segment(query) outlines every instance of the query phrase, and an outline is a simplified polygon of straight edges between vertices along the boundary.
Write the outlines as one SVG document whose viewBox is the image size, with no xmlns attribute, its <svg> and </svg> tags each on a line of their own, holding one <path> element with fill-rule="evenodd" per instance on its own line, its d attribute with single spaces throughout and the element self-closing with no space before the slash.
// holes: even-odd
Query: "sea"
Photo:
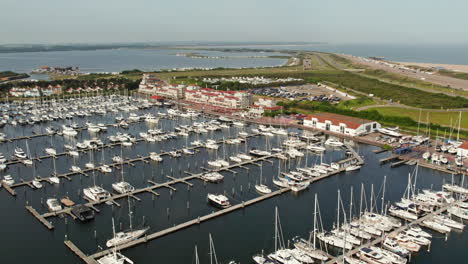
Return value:
<svg viewBox="0 0 468 264">
<path fill-rule="evenodd" d="M 28 73 L 42 65 L 63 67 L 68 66 L 78 66 L 82 72 L 119 72 L 125 70 L 138 69 L 144 71 L 155 71 L 164 69 L 187 68 L 214 68 L 221 67 L 228 68 L 263 67 L 273 67 L 283 65 L 287 60 L 278 58 L 253 58 L 257 56 L 282 55 L 281 53 L 259 52 L 248 51 L 242 52 L 231 52 L 200 50 L 192 50 L 188 46 L 187 49 L 116 49 L 85 51 L 59 51 L 15 53 L 0 53 L 0 72 L 9 70 L 17 72 Z M 229 45 L 213 44 L 201 46 L 211 48 L 237 48 L 287 50 L 302 50 L 340 53 L 366 57 L 371 56 L 383 57 L 388 60 L 397 61 L 451 64 L 463 64 L 468 65 L 468 45 L 455 44 L 433 45 L 425 44 L 419 45 L 385 44 L 305 44 L 297 45 L 285 44 L 281 45 L 275 44 L 268 45 L 264 44 L 245 44 Z M 191 58 L 183 56 L 176 56 L 177 53 L 196 53 L 211 57 L 230 57 L 228 58 Z M 48 79 L 47 75 L 40 75 L 32 74 L 31 79 Z"/>
<path fill-rule="evenodd" d="M 86 254 L 91 254 L 105 247 L 105 243 L 112 235 L 112 218 L 114 218 L 117 231 L 129 229 L 129 207 L 132 212 L 133 227 L 150 226 L 149 232 L 153 233 L 216 211 L 207 201 L 207 193 L 225 193 L 234 205 L 258 196 L 253 187 L 260 179 L 261 171 L 266 185 L 275 190 L 272 180 L 280 171 L 289 171 L 298 166 L 311 166 L 322 161 L 328 163 L 342 159 L 345 154 L 342 148 L 328 148 L 323 156 L 311 153 L 302 158 L 283 161 L 262 162 L 262 172 L 257 164 L 234 169 L 235 173 L 223 171 L 224 181 L 218 184 L 205 183 L 198 180 L 192 180 L 193 188 L 181 183 L 174 185 L 176 192 L 166 188 L 156 189 L 160 197 L 147 193 L 137 195 L 142 201 L 122 199 L 116 201 L 121 205 L 97 205 L 100 211 L 92 222 L 82 223 L 67 217 L 54 217 L 49 219 L 56 228 L 50 232 L 24 208 L 28 204 L 41 213 L 48 212 L 44 202 L 47 198 L 68 196 L 77 203 L 84 203 L 82 192 L 83 188 L 96 184 L 110 191 L 113 182 L 121 179 L 121 170 L 115 169 L 106 175 L 99 172 L 72 177 L 71 181 L 62 179 L 59 185 L 44 184 L 43 189 L 33 190 L 29 187 L 16 188 L 17 196 L 13 197 L 4 190 L 0 190 L 0 225 L 2 229 L 0 240 L 0 263 L 43 263 L 54 264 L 83 263 L 62 242 L 68 238 Z M 366 164 L 358 171 L 344 172 L 312 184 L 308 189 L 298 194 L 286 193 L 200 224 L 173 233 L 121 252 L 138 264 L 180 264 L 195 263 L 194 249 L 197 245 L 201 263 L 209 263 L 209 233 L 213 238 L 218 263 L 226 263 L 231 260 L 244 264 L 253 263 L 252 256 L 261 252 L 270 253 L 274 247 L 274 230 L 275 208 L 278 208 L 285 244 L 290 244 L 292 237 L 299 236 L 307 238 L 313 226 L 314 195 L 318 197 L 323 227 L 328 230 L 336 223 L 337 193 L 340 189 L 345 212 L 349 212 L 352 190 L 353 194 L 353 214 L 358 214 L 361 188 L 365 190 L 365 199 L 362 203 L 363 208 L 370 208 L 371 189 L 374 189 L 374 210 L 381 210 L 382 197 L 385 192 L 385 205 L 400 199 L 404 193 L 409 172 L 414 174 L 416 167 L 407 165 L 391 168 L 389 164 L 379 165 L 379 160 L 389 153 L 374 154 L 376 147 L 347 141 L 363 158 Z M 202 149 L 194 155 L 177 158 L 164 157 L 162 163 L 147 163 L 137 162 L 123 167 L 125 179 L 138 189 L 150 185 L 149 180 L 160 183 L 170 181 L 167 176 L 178 178 L 186 176 L 185 171 L 197 173 L 208 167 L 207 161 L 219 157 L 225 157 L 254 148 L 276 147 L 287 137 L 278 135 L 273 137 L 253 137 L 244 144 L 223 146 L 217 151 Z M 182 148 L 194 140 L 219 139 L 235 135 L 243 129 L 236 127 L 232 128 L 155 143 L 140 142 L 130 147 L 116 147 L 85 153 L 74 159 L 68 156 L 59 156 L 55 161 L 57 173 L 66 173 L 73 164 L 83 168 L 86 162 L 109 163 L 113 157 L 122 153 L 124 158 L 134 158 L 140 155 L 145 156 L 150 152 L 159 152 Z M 424 248 L 410 260 L 412 264 L 467 263 L 468 232 L 451 232 L 448 237 L 432 232 L 434 236 L 430 250 Z M 127 129 L 109 127 L 107 133 L 92 134 L 83 129 L 74 140 L 57 135 L 33 138 L 28 143 L 32 157 L 44 155 L 44 147 L 53 146 L 59 153 L 64 151 L 63 144 L 71 144 L 95 137 L 107 141 L 107 136 L 121 132 L 135 135 L 155 126 L 143 122 L 133 124 Z M 35 174 L 45 177 L 53 174 L 54 162 L 51 158 L 36 161 L 36 169 L 19 164 L 10 166 L 1 176 L 9 174 L 17 181 L 33 179 Z M 451 180 L 451 175 L 419 167 L 417 183 L 419 189 L 440 189 L 443 183 Z M 65 121 L 54 121 L 49 124 L 30 126 L 5 126 L 2 130 L 9 138 L 43 132 L 46 125 L 60 127 Z M 193 119 L 161 119 L 158 127 L 166 131 L 172 131 L 175 126 L 210 120 L 204 117 Z M 105 116 L 75 117 L 73 121 L 81 125 L 88 121 L 95 123 L 112 123 L 121 113 L 111 113 Z M 16 146 L 26 149 L 26 145 L 24 141 L 5 142 L 0 145 L 0 152 L 7 157 L 11 156 Z M 137 111 L 138 114 L 165 112 L 164 107 Z M 290 132 L 302 133 L 304 131 L 290 128 Z M 248 132 L 256 125 L 250 125 L 244 129 Z M 456 176 L 454 181 L 459 182 L 461 178 Z M 386 188 L 382 188 L 386 177 Z M 129 113 L 123 113 L 126 118 Z"/>
</svg>

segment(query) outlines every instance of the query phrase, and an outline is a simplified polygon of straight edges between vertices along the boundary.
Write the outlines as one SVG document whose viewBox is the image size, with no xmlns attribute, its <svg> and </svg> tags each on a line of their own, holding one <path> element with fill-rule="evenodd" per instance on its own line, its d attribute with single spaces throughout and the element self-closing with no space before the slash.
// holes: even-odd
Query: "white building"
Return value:
<svg viewBox="0 0 468 264">
<path fill-rule="evenodd" d="M 250 105 L 251 101 L 251 94 L 243 91 L 229 91 L 215 90 L 208 88 L 201 88 L 194 86 L 189 86 L 185 92 L 185 100 L 191 102 L 213 106 L 218 107 L 233 109 L 239 109 L 246 108 Z"/>
<path fill-rule="evenodd" d="M 329 113 L 317 113 L 312 115 L 307 116 L 304 120 L 304 126 L 310 127 L 314 128 L 343 134 L 351 136 L 356 136 L 367 133 L 374 132 L 382 126 L 378 122 L 352 117 Z"/>
<path fill-rule="evenodd" d="M 468 141 L 465 141 L 457 147 L 457 155 L 461 157 L 468 157 Z"/>
</svg>

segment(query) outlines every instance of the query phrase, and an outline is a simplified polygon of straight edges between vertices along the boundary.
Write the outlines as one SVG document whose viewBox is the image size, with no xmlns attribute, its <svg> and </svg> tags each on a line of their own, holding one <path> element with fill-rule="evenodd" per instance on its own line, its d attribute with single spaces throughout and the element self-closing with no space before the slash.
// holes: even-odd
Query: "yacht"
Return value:
<svg viewBox="0 0 468 264">
<path fill-rule="evenodd" d="M 338 140 L 331 138 L 330 138 L 326 140 L 324 144 L 327 145 L 335 147 L 340 147 L 344 146 L 344 143 L 343 143 Z"/>
<path fill-rule="evenodd" d="M 133 192 L 136 189 L 129 183 L 124 181 L 120 181 L 112 184 L 112 187 L 117 193 L 121 194 Z"/>
<path fill-rule="evenodd" d="M 261 150 L 257 149 L 253 149 L 248 152 L 252 155 L 261 157 L 262 156 L 267 156 L 271 155 L 271 152 Z"/>
<path fill-rule="evenodd" d="M 52 148 L 45 148 L 44 152 L 49 155 L 54 156 L 57 154 L 56 150 Z"/>
<path fill-rule="evenodd" d="M 370 264 L 392 264 L 392 261 L 389 260 L 384 257 L 381 253 L 370 248 L 364 247 L 362 248 L 361 248 L 357 254 L 358 257 L 363 260 Z"/>
<path fill-rule="evenodd" d="M 394 130 L 387 128 L 382 128 L 378 129 L 378 131 L 379 132 L 386 135 L 394 137 L 401 137 L 402 135 L 401 133 L 397 132 Z"/>
<path fill-rule="evenodd" d="M 54 198 L 49 198 L 51 199 L 47 199 L 46 203 L 48 207 L 49 211 L 54 212 L 56 212 L 62 210 L 62 207 L 58 200 Z"/>
<path fill-rule="evenodd" d="M 77 205 L 76 205 L 71 209 L 71 213 L 81 221 L 83 222 L 91 220 L 94 218 L 94 211 L 90 208 L 84 205 L 80 204 Z"/>
<path fill-rule="evenodd" d="M 39 179 L 35 179 L 32 181 L 32 185 L 37 189 L 39 189 L 43 187 L 43 186 Z"/>
<path fill-rule="evenodd" d="M 110 193 L 101 187 L 97 186 L 93 186 L 88 188 L 83 189 L 83 192 L 84 196 L 90 200 L 95 201 L 100 201 L 108 199 L 111 197 Z"/>
<path fill-rule="evenodd" d="M 72 165 L 70 169 L 71 172 L 76 172 L 74 173 L 81 172 L 81 168 L 77 166 L 73 165 Z"/>
<path fill-rule="evenodd" d="M 103 165 L 99 167 L 99 170 L 103 173 L 108 173 L 112 172 L 112 170 L 109 165 L 105 164 L 103 164 Z"/>
<path fill-rule="evenodd" d="M 124 232 L 120 232 L 116 233 L 114 237 L 106 242 L 106 246 L 109 247 L 113 247 L 121 245 L 137 239 L 145 234 L 149 229 L 149 226 L 145 228 L 139 229 L 131 231 Z"/>
<path fill-rule="evenodd" d="M 163 160 L 161 156 L 155 152 L 151 152 L 149 153 L 150 155 L 150 159 L 153 161 L 161 162 Z"/>
<path fill-rule="evenodd" d="M 114 252 L 108 254 L 98 259 L 97 262 L 99 264 L 135 264 L 130 259 L 119 252 L 114 251 Z"/>
<path fill-rule="evenodd" d="M 13 185 L 15 182 L 11 175 L 5 175 L 3 178 L 2 183 L 9 186 Z"/>
<path fill-rule="evenodd" d="M 220 194 L 208 194 L 207 197 L 210 203 L 211 203 L 217 207 L 222 208 L 227 208 L 231 206 L 231 205 L 228 198 L 224 195 Z"/>
<path fill-rule="evenodd" d="M 355 171 L 360 169 L 362 167 L 359 165 L 350 165 L 346 167 L 345 171 Z"/>
<path fill-rule="evenodd" d="M 272 190 L 267 186 L 263 184 L 256 184 L 255 187 L 256 191 L 262 194 L 268 194 L 272 192 Z"/>
<path fill-rule="evenodd" d="M 15 147 L 14 153 L 15 157 L 19 159 L 26 159 L 27 157 L 27 156 L 23 150 L 21 148 L 17 147 L 16 149 Z"/>
<path fill-rule="evenodd" d="M 249 155 L 242 153 L 241 153 L 236 156 L 243 160 L 252 160 L 252 157 Z"/>
<path fill-rule="evenodd" d="M 230 160 L 237 163 L 241 163 L 242 161 L 242 159 L 240 157 L 236 156 L 232 156 L 228 158 L 230 159 Z"/>
<path fill-rule="evenodd" d="M 217 172 L 209 172 L 211 173 L 206 173 L 200 176 L 201 179 L 210 182 L 219 182 L 223 180 L 224 178 L 225 177 L 221 174 Z"/>
<path fill-rule="evenodd" d="M 409 250 L 399 245 L 396 240 L 388 237 L 386 238 L 385 238 L 382 244 L 382 246 L 383 248 L 388 250 L 401 256 L 407 256 L 410 254 Z"/>
</svg>

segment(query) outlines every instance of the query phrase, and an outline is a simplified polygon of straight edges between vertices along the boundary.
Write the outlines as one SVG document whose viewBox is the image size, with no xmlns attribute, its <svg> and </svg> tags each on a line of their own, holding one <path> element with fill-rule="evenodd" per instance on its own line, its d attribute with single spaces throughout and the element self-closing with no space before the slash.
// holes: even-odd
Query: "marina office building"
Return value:
<svg viewBox="0 0 468 264">
<path fill-rule="evenodd" d="M 381 126 L 378 122 L 373 121 L 369 120 L 352 117 L 329 113 L 315 113 L 304 118 L 304 122 L 303 125 L 305 126 L 314 128 L 352 136 L 357 136 L 368 133 L 377 131 Z"/>
</svg>

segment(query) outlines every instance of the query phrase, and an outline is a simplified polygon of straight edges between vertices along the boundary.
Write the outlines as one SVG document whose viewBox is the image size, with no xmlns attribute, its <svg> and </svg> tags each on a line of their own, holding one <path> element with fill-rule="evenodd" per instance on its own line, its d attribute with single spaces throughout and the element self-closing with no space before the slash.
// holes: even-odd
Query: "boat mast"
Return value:
<svg viewBox="0 0 468 264">
<path fill-rule="evenodd" d="M 384 203 L 385 205 L 384 201 L 385 195 L 386 179 L 386 176 L 384 176 L 383 189 L 382 198 L 381 213 L 383 216 L 384 214 Z"/>
<path fill-rule="evenodd" d="M 459 141 L 459 135 L 461 127 L 461 110 L 459 113 L 458 131 L 457 132 L 457 141 Z"/>
<path fill-rule="evenodd" d="M 277 224 L 278 216 L 278 209 L 279 208 L 275 207 L 275 253 L 278 249 L 278 222 Z"/>
<path fill-rule="evenodd" d="M 132 221 L 132 213 L 130 201 L 130 196 L 126 197 L 128 198 L 127 201 L 128 199 L 129 213 L 129 224 L 130 230 L 133 230 Z"/>
<path fill-rule="evenodd" d="M 353 186 L 351 186 L 351 188 L 350 193 L 351 191 L 350 198 L 350 202 L 349 217 L 349 224 L 351 223 L 352 219 L 352 215 L 353 199 Z"/>
<path fill-rule="evenodd" d="M 373 205 L 374 191 L 374 187 L 372 183 L 371 187 L 371 191 L 370 204 L 370 211 L 368 212 L 372 213 L 373 209 Z"/>
<path fill-rule="evenodd" d="M 338 188 L 337 207 L 337 231 L 340 227 L 340 191 Z"/>
<path fill-rule="evenodd" d="M 211 234 L 210 232 L 209 237 L 210 253 L 210 264 L 217 264 L 217 259 L 214 246 Z M 213 262 L 214 259 L 214 263 Z"/>
<path fill-rule="evenodd" d="M 314 217 L 313 234 L 313 248 L 316 249 L 316 239 L 317 223 L 317 195 L 315 192 L 314 207 Z"/>
<path fill-rule="evenodd" d="M 195 245 L 195 264 L 200 264 L 198 254 L 197 245 Z"/>
</svg>

